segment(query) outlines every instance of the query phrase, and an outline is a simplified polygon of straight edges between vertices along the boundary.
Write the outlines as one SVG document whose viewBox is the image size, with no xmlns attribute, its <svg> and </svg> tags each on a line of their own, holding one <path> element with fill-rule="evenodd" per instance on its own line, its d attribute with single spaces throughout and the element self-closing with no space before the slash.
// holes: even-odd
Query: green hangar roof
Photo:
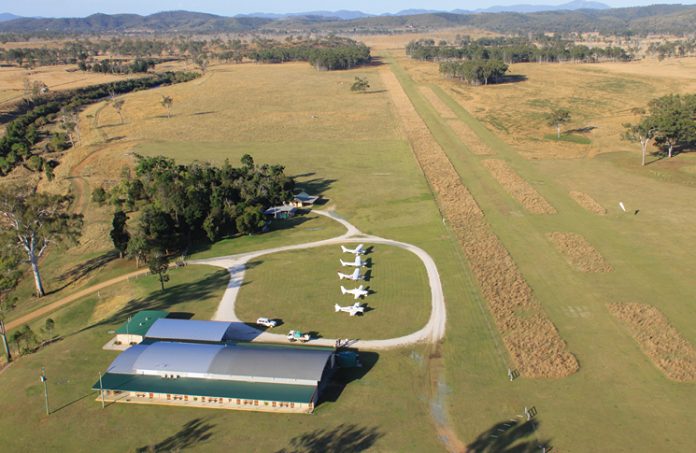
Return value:
<svg viewBox="0 0 696 453">
<path fill-rule="evenodd" d="M 159 376 L 129 375 L 106 373 L 102 378 L 102 389 L 107 390 L 125 391 L 134 392 L 188 395 L 212 397 L 234 398 L 267 401 L 277 401 L 301 403 L 310 403 L 316 390 L 316 385 L 295 385 L 229 381 L 228 380 L 192 379 L 191 378 L 165 379 Z M 100 390 L 100 384 L 98 380 L 93 386 L 93 390 Z"/>
<path fill-rule="evenodd" d="M 170 314 L 166 311 L 154 310 L 145 310 L 139 312 L 132 316 L 129 320 L 116 330 L 116 334 L 126 334 L 143 336 L 158 319 L 165 318 Z"/>
</svg>

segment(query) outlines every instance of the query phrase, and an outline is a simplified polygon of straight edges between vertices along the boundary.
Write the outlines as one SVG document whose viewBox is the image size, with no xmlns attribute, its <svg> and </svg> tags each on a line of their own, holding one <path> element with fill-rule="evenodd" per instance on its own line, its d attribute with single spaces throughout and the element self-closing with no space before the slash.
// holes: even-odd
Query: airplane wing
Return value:
<svg viewBox="0 0 696 453">
<path fill-rule="evenodd" d="M 355 249 L 355 253 L 358 254 L 358 253 L 362 253 L 364 245 L 365 244 L 359 244 Z"/>
<path fill-rule="evenodd" d="M 354 295 L 354 300 L 356 300 L 360 298 L 360 294 L 359 292 L 355 292 Z"/>
</svg>

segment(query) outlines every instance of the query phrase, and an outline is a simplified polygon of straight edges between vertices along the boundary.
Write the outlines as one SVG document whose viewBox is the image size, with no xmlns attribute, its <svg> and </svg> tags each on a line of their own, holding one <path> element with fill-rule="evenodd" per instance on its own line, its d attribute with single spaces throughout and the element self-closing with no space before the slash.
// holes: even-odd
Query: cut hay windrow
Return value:
<svg viewBox="0 0 696 453">
<path fill-rule="evenodd" d="M 466 255 L 506 347 L 516 367 L 523 376 L 534 378 L 557 378 L 571 375 L 580 368 L 574 355 L 567 350 L 567 346 L 537 300 L 511 257 L 487 223 L 483 213 L 471 194 L 462 183 L 458 174 L 442 149 L 437 143 L 414 107 L 392 71 L 382 71 L 382 76 L 411 144 L 416 158 L 437 198 L 441 210 Z"/>
<path fill-rule="evenodd" d="M 458 116 L 453 112 L 451 108 L 444 103 L 430 87 L 424 86 L 419 87 L 421 93 L 435 109 L 441 117 L 448 119 L 454 119 Z"/>
<path fill-rule="evenodd" d="M 448 124 L 460 140 L 473 154 L 485 156 L 494 154 L 490 147 L 485 144 L 481 140 L 463 121 L 457 119 L 455 120 L 449 120 Z"/>
<path fill-rule="evenodd" d="M 497 159 L 488 159 L 481 162 L 490 171 L 493 176 L 510 195 L 514 198 L 528 211 L 534 214 L 554 214 L 557 212 L 555 208 L 549 204 L 547 200 L 540 195 L 530 184 L 516 173 L 505 161 Z"/>
<path fill-rule="evenodd" d="M 606 215 L 606 209 L 602 207 L 599 203 L 590 196 L 582 192 L 575 191 L 571 191 L 569 194 L 581 207 L 590 212 L 599 215 Z"/>
<path fill-rule="evenodd" d="M 599 252 L 580 234 L 574 233 L 553 232 L 546 235 L 556 249 L 568 262 L 574 268 L 582 272 L 608 272 L 612 271 L 612 267 L 608 264 Z"/>
<path fill-rule="evenodd" d="M 616 303 L 607 305 L 610 313 L 625 324 L 644 352 L 659 369 L 670 379 L 682 382 L 696 382 L 696 348 L 690 343 L 671 325 L 666 317 L 656 308 L 648 304 L 628 303 L 624 304 Z"/>
</svg>

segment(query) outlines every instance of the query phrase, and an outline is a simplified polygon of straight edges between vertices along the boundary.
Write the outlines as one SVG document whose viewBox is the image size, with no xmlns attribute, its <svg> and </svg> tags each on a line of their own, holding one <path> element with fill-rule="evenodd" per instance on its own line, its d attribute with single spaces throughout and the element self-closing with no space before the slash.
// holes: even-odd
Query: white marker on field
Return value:
<svg viewBox="0 0 696 453">
<path fill-rule="evenodd" d="M 619 205 L 621 209 L 625 212 L 626 212 L 626 209 L 623 203 L 624 202 L 619 202 Z"/>
</svg>

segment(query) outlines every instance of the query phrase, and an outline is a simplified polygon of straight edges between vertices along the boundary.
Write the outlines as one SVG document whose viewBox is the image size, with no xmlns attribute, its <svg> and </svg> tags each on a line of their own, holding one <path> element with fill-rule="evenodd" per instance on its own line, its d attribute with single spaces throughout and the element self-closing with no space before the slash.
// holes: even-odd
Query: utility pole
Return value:
<svg viewBox="0 0 696 453">
<path fill-rule="evenodd" d="M 44 386 L 45 406 L 46 411 L 46 415 L 50 415 L 48 397 L 47 384 L 47 380 L 45 371 L 45 367 L 41 367 L 41 375 L 40 379 Z"/>
<path fill-rule="evenodd" d="M 7 340 L 5 327 L 4 322 L 1 318 L 0 320 L 0 335 L 2 338 L 4 347 L 7 357 L 7 358 L 9 364 L 12 360 L 11 354 L 8 341 Z"/>
</svg>

